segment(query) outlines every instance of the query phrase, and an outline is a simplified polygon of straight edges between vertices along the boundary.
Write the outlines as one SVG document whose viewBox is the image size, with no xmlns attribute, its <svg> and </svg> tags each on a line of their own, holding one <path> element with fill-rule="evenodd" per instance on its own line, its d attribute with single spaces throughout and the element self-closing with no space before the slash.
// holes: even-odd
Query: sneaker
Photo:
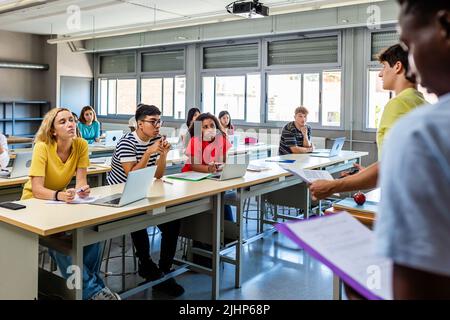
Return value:
<svg viewBox="0 0 450 320">
<path fill-rule="evenodd" d="M 120 296 L 116 293 L 111 291 L 108 287 L 104 287 L 103 289 L 99 291 L 90 298 L 90 300 L 121 300 Z"/>
<path fill-rule="evenodd" d="M 143 261 L 139 260 L 138 265 L 138 274 L 148 282 L 156 280 L 162 277 L 164 275 L 163 274 L 157 266 L 152 260 L 148 259 Z"/>
<path fill-rule="evenodd" d="M 156 291 L 162 292 L 170 296 L 175 297 L 181 296 L 185 291 L 183 287 L 176 282 L 174 278 L 169 279 L 154 286 L 153 285 L 153 290 Z"/>
</svg>

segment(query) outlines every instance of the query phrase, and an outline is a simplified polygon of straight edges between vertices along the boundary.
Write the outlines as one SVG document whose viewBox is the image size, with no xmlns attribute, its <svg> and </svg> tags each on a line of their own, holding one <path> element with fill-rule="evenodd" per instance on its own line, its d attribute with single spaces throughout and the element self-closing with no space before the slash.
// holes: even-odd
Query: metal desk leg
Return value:
<svg viewBox="0 0 450 320">
<path fill-rule="evenodd" d="M 342 300 L 341 285 L 342 284 L 341 280 L 337 275 L 333 274 L 333 300 Z"/>
<path fill-rule="evenodd" d="M 223 205 L 224 200 L 223 193 L 221 193 L 214 196 L 213 195 L 212 225 L 213 229 L 212 236 L 212 299 L 215 300 L 219 298 L 220 280 L 220 254 L 221 224 Z"/>
<path fill-rule="evenodd" d="M 236 213 L 236 221 L 238 229 L 238 242 L 236 245 L 236 249 L 235 284 L 235 288 L 241 288 L 242 266 L 242 259 L 243 237 L 243 210 L 244 204 L 243 200 L 242 189 L 238 189 L 237 194 L 238 200 Z"/>
<path fill-rule="evenodd" d="M 83 229 L 77 229 L 73 231 L 72 242 L 72 255 L 71 253 L 72 261 L 72 265 L 79 268 L 77 271 L 80 279 L 74 279 L 77 285 L 74 289 L 74 299 L 79 300 L 83 300 L 83 266 L 84 262 L 83 261 Z"/>
</svg>

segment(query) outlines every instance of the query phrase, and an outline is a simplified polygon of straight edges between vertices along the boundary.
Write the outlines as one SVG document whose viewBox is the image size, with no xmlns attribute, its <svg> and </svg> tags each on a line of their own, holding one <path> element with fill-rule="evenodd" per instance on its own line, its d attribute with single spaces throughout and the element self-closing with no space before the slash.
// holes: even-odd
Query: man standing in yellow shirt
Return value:
<svg viewBox="0 0 450 320">
<path fill-rule="evenodd" d="M 406 73 L 404 66 L 408 64 L 408 58 L 401 46 L 397 44 L 389 48 L 379 55 L 379 60 L 383 67 L 379 75 L 383 81 L 383 89 L 390 90 L 395 92 L 395 97 L 388 102 L 385 107 L 378 127 L 376 140 L 378 148 L 378 159 L 381 159 L 381 153 L 382 147 L 385 137 L 388 132 L 399 118 L 408 113 L 417 107 L 427 103 L 422 93 L 417 90 L 417 85 L 414 78 L 410 78 Z"/>
<path fill-rule="evenodd" d="M 409 68 L 408 55 L 399 44 L 397 44 L 387 49 L 380 54 L 378 58 L 383 67 L 378 76 L 382 78 L 383 84 L 383 89 L 395 92 L 396 97 L 390 100 L 385 107 L 383 112 L 377 133 L 378 159 L 380 159 L 383 144 L 387 133 L 401 117 L 417 107 L 427 103 L 422 94 L 417 89 L 417 85 L 414 78 L 411 78 L 408 73 Z M 379 163 L 377 162 L 365 169 L 357 165 L 360 172 L 354 175 L 332 181 L 318 180 L 312 183 L 310 187 L 311 196 L 316 199 L 323 199 L 330 196 L 335 193 L 374 188 L 377 186 L 379 167 Z"/>
</svg>

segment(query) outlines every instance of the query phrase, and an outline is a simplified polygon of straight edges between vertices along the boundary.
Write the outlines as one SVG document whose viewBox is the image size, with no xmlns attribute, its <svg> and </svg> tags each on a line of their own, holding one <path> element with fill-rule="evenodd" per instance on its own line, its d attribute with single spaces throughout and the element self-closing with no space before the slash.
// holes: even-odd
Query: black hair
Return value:
<svg viewBox="0 0 450 320">
<path fill-rule="evenodd" d="M 391 68 L 398 62 L 401 62 L 405 72 L 405 76 L 407 80 L 413 83 L 417 83 L 414 77 L 408 76 L 409 67 L 408 53 L 404 50 L 400 44 L 396 44 L 384 50 L 378 54 L 378 60 L 380 63 L 387 62 Z"/>
<path fill-rule="evenodd" d="M 402 7 L 404 14 L 412 14 L 423 24 L 427 24 L 431 22 L 430 18 L 434 15 L 441 10 L 450 10 L 450 1 L 448 0 L 396 0 Z"/>
<path fill-rule="evenodd" d="M 161 115 L 161 111 L 155 106 L 154 105 L 138 104 L 136 111 L 135 116 L 136 121 L 142 120 L 147 116 Z"/>
<path fill-rule="evenodd" d="M 196 120 L 196 122 L 202 122 L 203 120 L 210 119 L 215 123 L 216 129 L 220 131 L 221 134 L 225 137 L 226 137 L 226 133 L 223 131 L 218 119 L 212 114 L 210 113 L 202 113 Z M 194 137 L 194 131 L 195 127 L 193 124 L 189 127 L 189 131 L 190 137 Z"/>
<path fill-rule="evenodd" d="M 201 112 L 199 108 L 193 107 L 188 112 L 186 120 L 186 124 L 188 128 L 189 128 L 192 122 L 194 116 L 197 112 L 201 114 Z"/>
<path fill-rule="evenodd" d="M 233 127 L 232 123 L 232 119 L 228 111 L 224 110 L 219 113 L 218 119 L 220 120 L 223 116 L 228 115 L 230 120 L 229 121 L 229 122 L 226 128 L 228 129 L 232 129 Z"/>
</svg>

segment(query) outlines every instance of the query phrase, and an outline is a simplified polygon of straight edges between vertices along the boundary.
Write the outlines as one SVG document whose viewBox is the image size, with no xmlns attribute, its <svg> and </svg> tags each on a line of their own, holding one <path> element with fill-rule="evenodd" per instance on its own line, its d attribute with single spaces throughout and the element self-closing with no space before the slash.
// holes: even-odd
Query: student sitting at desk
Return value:
<svg viewBox="0 0 450 320">
<path fill-rule="evenodd" d="M 302 106 L 295 109 L 294 120 L 285 125 L 282 131 L 279 148 L 279 155 L 293 154 L 306 153 L 313 151 L 313 145 L 311 141 L 311 127 L 306 124 L 307 120 L 308 110 Z"/>
<path fill-rule="evenodd" d="M 36 143 L 34 147 L 32 160 L 29 174 L 30 180 L 25 184 L 22 196 L 22 200 L 33 198 L 48 200 L 55 200 L 71 202 L 77 195 L 82 198 L 87 197 L 90 192 L 89 185 L 87 185 L 87 167 L 89 166 L 88 145 L 84 139 L 76 137 L 76 125 L 73 116 L 69 110 L 64 108 L 53 108 L 45 116 L 35 138 Z M 102 246 L 97 243 L 84 247 L 83 258 L 83 299 L 104 300 L 118 300 L 121 298 L 105 286 L 99 274 L 101 264 Z M 57 264 L 62 274 L 66 279 L 71 275 L 66 272 L 71 265 L 71 258 L 53 250 L 49 250 L 50 254 Z M 76 173 L 76 188 L 66 189 L 73 177 Z"/>
<path fill-rule="evenodd" d="M 220 112 L 218 118 L 222 127 L 227 134 L 230 135 L 234 135 L 234 131 L 235 129 L 232 123 L 231 117 L 228 111 L 225 110 Z"/>
<path fill-rule="evenodd" d="M 183 143 L 183 147 L 186 148 L 190 140 L 189 129 L 191 125 L 198 117 L 201 113 L 199 109 L 194 107 L 189 110 L 188 113 L 186 120 L 186 124 L 185 122 L 180 128 L 180 135 Z"/>
<path fill-rule="evenodd" d="M 220 170 L 220 165 L 226 162 L 226 155 L 232 144 L 227 139 L 226 134 L 223 130 L 217 118 L 213 115 L 209 113 L 202 113 L 188 130 L 191 137 L 185 153 L 188 159 L 181 172 L 194 171 L 208 173 L 215 173 Z M 230 205 L 225 205 L 225 220 L 233 221 L 233 215 Z M 198 133 L 196 136 L 195 134 L 198 129 Z"/>
<path fill-rule="evenodd" d="M 10 159 L 8 151 L 7 139 L 6 138 L 3 134 L 0 134 L 0 167 L 1 169 L 5 169 L 8 166 Z"/>
<path fill-rule="evenodd" d="M 79 119 L 78 126 L 81 136 L 90 144 L 95 142 L 99 142 L 100 136 L 100 124 L 97 120 L 96 114 L 94 110 L 91 106 L 85 106 L 81 111 Z"/>
<path fill-rule="evenodd" d="M 161 113 L 159 109 L 152 105 L 140 104 L 136 111 L 135 118 L 137 121 L 137 127 L 135 131 L 127 134 L 123 137 L 119 141 L 113 154 L 111 164 L 111 170 L 106 178 L 109 184 L 117 184 L 126 182 L 128 174 L 131 171 L 151 166 L 158 166 L 154 177 L 161 178 L 164 174 L 167 155 L 170 150 L 171 145 L 160 136 L 161 121 L 160 117 Z M 148 281 L 153 281 L 162 277 L 165 273 L 169 273 L 171 270 L 176 250 L 177 243 L 180 230 L 180 220 L 175 220 L 158 226 L 162 234 L 159 267 L 151 260 L 150 253 L 150 245 L 147 230 L 145 229 L 131 233 L 132 238 L 136 251 L 136 255 L 139 259 L 138 268 L 139 275 Z M 176 283 L 175 279 L 171 278 L 153 287 L 154 290 L 158 290 L 175 297 L 179 296 L 184 293 L 183 287 Z"/>
</svg>

